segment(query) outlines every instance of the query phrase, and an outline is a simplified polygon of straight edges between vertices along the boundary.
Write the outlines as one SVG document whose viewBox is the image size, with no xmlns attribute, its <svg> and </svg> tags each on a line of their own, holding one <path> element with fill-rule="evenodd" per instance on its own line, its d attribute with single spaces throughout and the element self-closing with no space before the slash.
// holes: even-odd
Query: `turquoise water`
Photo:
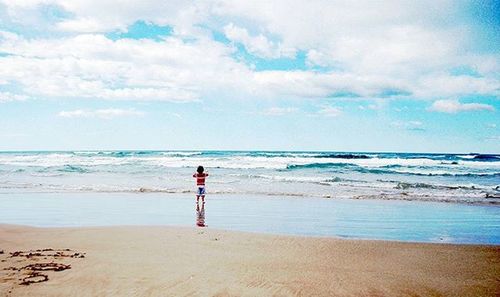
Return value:
<svg viewBox="0 0 500 297">
<path fill-rule="evenodd" d="M 282 197 L 226 194 L 228 195 L 208 195 L 205 210 L 205 222 L 209 228 L 278 234 L 317 236 L 421 242 L 483 244 L 500 244 L 500 207 L 446 203 L 403 201 L 366 200 Z M 48 227 L 135 225 L 195 226 L 197 218 L 194 196 L 186 194 L 141 193 L 17 193 L 15 194 L 0 194 L 0 223 Z"/>
<path fill-rule="evenodd" d="M 220 151 L 67 151 L 63 152 L 0 152 L 0 223 L 42 226 L 164 225 L 195 226 L 197 216 L 193 198 L 195 184 L 192 175 L 198 165 L 203 165 L 210 174 L 207 180 L 208 203 L 205 210 L 205 223 L 211 228 L 267 233 L 411 241 L 500 244 L 500 155 L 464 154 L 427 154 L 405 153 Z"/>
<path fill-rule="evenodd" d="M 0 152 L 0 193 L 53 193 L 68 192 L 119 193 L 190 193 L 194 191 L 192 174 L 198 165 L 204 165 L 210 174 L 206 189 L 212 194 L 231 194 L 299 197 L 358 198 L 439 201 L 484 204 L 500 204 L 500 155 L 470 154 L 375 153 L 359 152 L 277 152 L 255 151 L 67 151 L 63 152 Z"/>
</svg>

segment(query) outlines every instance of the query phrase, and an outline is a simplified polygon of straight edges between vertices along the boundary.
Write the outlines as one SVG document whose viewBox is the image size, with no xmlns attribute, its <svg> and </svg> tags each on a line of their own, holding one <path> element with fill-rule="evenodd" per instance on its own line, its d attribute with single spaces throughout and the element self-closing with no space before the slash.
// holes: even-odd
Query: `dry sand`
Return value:
<svg viewBox="0 0 500 297">
<path fill-rule="evenodd" d="M 367 241 L 266 235 L 223 231 L 203 228 L 145 227 L 53 228 L 36 228 L 0 225 L 0 273 L 0 296 L 496 296 L 500 296 L 500 246 L 488 246 L 401 243 L 382 241 Z M 70 269 L 59 271 L 34 271 L 29 264 L 50 262 L 71 265 Z M 30 272 L 48 275 L 48 281 L 26 285 L 19 284 Z M 29 251 L 51 249 L 37 252 L 42 256 L 29 256 Z M 16 250 L 25 252 L 11 257 Z M 42 275 L 31 280 L 43 279 Z"/>
</svg>

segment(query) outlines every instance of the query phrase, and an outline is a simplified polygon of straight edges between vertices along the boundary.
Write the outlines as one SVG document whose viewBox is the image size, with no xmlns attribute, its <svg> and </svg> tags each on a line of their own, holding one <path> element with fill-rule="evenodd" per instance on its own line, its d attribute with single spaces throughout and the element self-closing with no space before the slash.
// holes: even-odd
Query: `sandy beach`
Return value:
<svg viewBox="0 0 500 297">
<path fill-rule="evenodd" d="M 496 296 L 500 293 L 500 246 L 494 246 L 408 243 L 381 241 L 368 241 L 268 235 L 225 231 L 205 228 L 177 227 L 125 227 L 65 228 L 36 228 L 0 224 L 0 296 L 7 296 Z M 43 275 L 48 277 L 47 281 L 28 284 L 20 283 L 46 279 Z"/>
</svg>

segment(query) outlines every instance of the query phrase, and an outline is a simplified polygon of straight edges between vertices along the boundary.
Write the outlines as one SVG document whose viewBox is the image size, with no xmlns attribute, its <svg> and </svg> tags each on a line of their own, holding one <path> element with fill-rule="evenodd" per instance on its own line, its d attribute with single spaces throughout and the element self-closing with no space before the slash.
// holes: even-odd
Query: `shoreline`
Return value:
<svg viewBox="0 0 500 297">
<path fill-rule="evenodd" d="M 307 199 L 344 200 L 386 201 L 396 201 L 406 202 L 452 204 L 473 206 L 500 207 L 500 197 L 494 196 L 483 197 L 488 200 L 474 200 L 460 199 L 445 197 L 442 198 L 428 197 L 423 198 L 419 196 L 395 195 L 380 194 L 376 195 L 341 196 L 337 197 L 326 195 L 312 195 L 289 193 L 272 193 L 250 192 L 211 192 L 207 196 L 219 196 L 223 197 L 240 196 L 259 196 L 273 198 L 298 198 Z M 24 192 L 0 192 L 0 197 L 3 195 L 21 195 L 52 194 L 59 195 L 63 194 L 74 195 L 84 194 L 93 195 L 105 194 L 146 195 L 151 195 L 160 194 L 168 197 L 189 195 L 194 196 L 195 192 L 191 190 L 185 190 L 178 192 L 166 190 L 151 190 L 140 188 L 136 190 L 112 191 L 62 191 Z"/>
<path fill-rule="evenodd" d="M 275 295 L 360 296 L 442 295 L 447 296 L 494 296 L 498 294 L 500 265 L 500 246 L 400 242 L 260 234 L 191 227 L 133 226 L 62 228 L 39 228 L 0 224 L 0 262 L 0 296 L 121 296 L 125 295 L 150 296 L 170 296 L 190 294 L 196 296 L 271 296 Z M 39 271 L 48 276 L 48 281 L 21 286 L 19 279 L 28 274 L 27 270 L 3 270 L 10 267 L 22 268 L 29 264 L 51 262 L 72 267 L 63 271 Z M 11 257 L 12 253 L 38 250 L 44 251 L 41 256 L 23 257 Z M 57 256 L 53 256 L 56 250 L 63 251 Z M 85 257 L 70 257 L 77 253 Z"/>
<path fill-rule="evenodd" d="M 212 229 L 252 232 L 256 233 L 361 239 L 371 240 L 375 239 L 408 242 L 464 243 L 469 244 L 500 244 L 499 226 L 500 214 L 498 207 L 433 202 L 405 201 L 369 200 L 273 197 L 250 195 L 245 196 L 237 195 L 210 195 L 201 219 Z M 0 201 L 3 206 L 0 210 L 0 223 L 40 227 L 143 226 L 195 226 L 199 217 L 194 198 L 190 194 L 176 195 L 165 195 L 154 193 L 143 195 L 116 193 L 85 193 L 69 194 L 33 193 L 25 194 L 0 195 Z"/>
<path fill-rule="evenodd" d="M 412 202 L 433 203 L 452 204 L 476 206 L 489 206 L 496 207 L 500 206 L 500 196 L 488 195 L 484 197 L 471 199 L 470 197 L 461 197 L 457 198 L 443 197 L 431 197 L 401 194 L 386 194 L 382 193 L 374 195 L 372 194 L 365 195 L 347 196 L 320 195 L 297 193 L 274 193 L 252 192 L 235 192 L 211 191 L 207 196 L 220 196 L 224 197 L 237 196 L 259 196 L 273 198 L 293 198 L 314 199 L 337 200 L 355 200 L 378 201 L 393 201 Z M 194 196 L 195 192 L 192 190 L 185 190 L 177 191 L 153 189 L 141 188 L 134 190 L 112 191 L 94 191 L 90 190 L 70 191 L 46 191 L 38 192 L 34 191 L 28 192 L 15 191 L 9 192 L 5 191 L 0 193 L 0 195 L 18 195 L 53 194 L 57 195 L 66 194 L 70 195 L 87 194 L 93 194 L 97 195 L 101 194 L 150 195 L 160 194 L 165 195 L 165 197 L 182 195 L 190 195 Z M 475 199 L 484 199 L 482 200 L 473 200 Z"/>
<path fill-rule="evenodd" d="M 150 228 L 155 229 L 169 229 L 190 230 L 195 229 L 203 232 L 207 230 L 211 232 L 230 233 L 253 236 L 262 236 L 292 238 L 299 239 L 324 240 L 362 242 L 387 244 L 389 243 L 398 244 L 421 245 L 437 245 L 462 247 L 462 246 L 490 248 L 498 248 L 500 253 L 500 243 L 475 243 L 437 242 L 409 241 L 408 240 L 365 238 L 341 236 L 329 235 L 310 235 L 294 234 L 274 233 L 254 231 L 245 231 L 220 228 L 214 228 L 207 225 L 203 226 L 197 226 L 196 224 L 188 225 L 105 225 L 83 226 L 38 226 L 0 223 L 0 235 L 3 229 L 32 229 L 54 231 L 58 230 L 63 231 L 80 230 L 87 229 L 91 230 L 124 229 L 146 229 Z"/>
</svg>

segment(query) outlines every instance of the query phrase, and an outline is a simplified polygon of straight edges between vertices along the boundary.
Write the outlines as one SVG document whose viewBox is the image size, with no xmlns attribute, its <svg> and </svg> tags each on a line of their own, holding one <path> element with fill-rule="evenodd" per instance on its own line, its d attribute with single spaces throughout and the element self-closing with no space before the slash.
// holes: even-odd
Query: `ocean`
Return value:
<svg viewBox="0 0 500 297">
<path fill-rule="evenodd" d="M 0 193 L 59 193 L 63 192 L 132 193 L 195 193 L 195 182 L 192 176 L 198 165 L 203 165 L 209 174 L 207 182 L 207 195 L 246 194 L 285 197 L 314 197 L 329 198 L 401 200 L 449 202 L 480 204 L 500 204 L 500 154 L 439 154 L 405 153 L 251 151 L 51 151 L 47 152 L 0 152 Z"/>
</svg>

